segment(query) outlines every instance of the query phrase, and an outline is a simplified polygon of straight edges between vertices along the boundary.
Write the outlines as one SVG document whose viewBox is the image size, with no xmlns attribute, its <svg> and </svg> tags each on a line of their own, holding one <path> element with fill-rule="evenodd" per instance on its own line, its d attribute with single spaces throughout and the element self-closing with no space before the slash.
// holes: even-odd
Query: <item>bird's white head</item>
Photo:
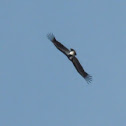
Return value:
<svg viewBox="0 0 126 126">
<path fill-rule="evenodd" d="M 74 49 L 70 49 L 70 55 L 76 56 L 74 55 L 76 55 L 76 51 Z"/>
</svg>

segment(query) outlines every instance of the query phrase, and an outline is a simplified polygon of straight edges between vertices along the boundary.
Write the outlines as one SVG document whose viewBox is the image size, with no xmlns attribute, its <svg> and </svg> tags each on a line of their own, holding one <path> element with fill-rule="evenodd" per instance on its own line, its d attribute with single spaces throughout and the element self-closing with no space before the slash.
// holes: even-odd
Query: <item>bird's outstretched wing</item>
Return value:
<svg viewBox="0 0 126 126">
<path fill-rule="evenodd" d="M 58 49 L 62 52 L 67 56 L 68 56 L 70 52 L 66 47 L 56 40 L 55 36 L 51 33 L 47 35 L 48 39 L 53 42 L 53 43 L 57 48 Z"/>
<path fill-rule="evenodd" d="M 80 63 L 76 57 L 74 57 L 73 56 L 72 61 L 76 69 L 81 75 L 83 78 L 84 76 L 84 79 L 88 82 L 86 83 L 90 83 L 92 80 L 92 76 L 91 76 L 87 73 L 86 73 Z"/>
</svg>

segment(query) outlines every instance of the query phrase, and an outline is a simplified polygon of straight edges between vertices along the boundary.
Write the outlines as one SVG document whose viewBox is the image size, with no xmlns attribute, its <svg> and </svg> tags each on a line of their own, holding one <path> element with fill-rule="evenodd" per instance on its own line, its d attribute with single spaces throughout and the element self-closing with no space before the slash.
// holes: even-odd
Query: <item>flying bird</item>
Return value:
<svg viewBox="0 0 126 126">
<path fill-rule="evenodd" d="M 86 83 L 90 83 L 92 80 L 92 76 L 90 75 L 86 72 L 85 71 L 81 65 L 79 61 L 76 57 L 76 53 L 74 49 L 69 49 L 71 50 L 68 49 L 58 41 L 56 40 L 55 36 L 51 33 L 47 35 L 48 38 L 51 42 L 52 40 L 52 42 L 56 47 L 56 48 L 66 55 L 70 61 L 72 61 L 73 64 L 78 72 L 78 74 L 79 72 L 81 76 L 85 78 L 84 79 L 88 82 Z"/>
</svg>

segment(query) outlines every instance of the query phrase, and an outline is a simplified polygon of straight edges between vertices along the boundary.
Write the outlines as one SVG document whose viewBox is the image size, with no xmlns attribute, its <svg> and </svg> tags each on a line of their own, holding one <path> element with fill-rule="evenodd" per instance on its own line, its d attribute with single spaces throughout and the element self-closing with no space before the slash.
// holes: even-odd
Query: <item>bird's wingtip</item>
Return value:
<svg viewBox="0 0 126 126">
<path fill-rule="evenodd" d="M 47 36 L 48 39 L 52 41 L 54 41 L 52 40 L 56 37 L 52 34 L 54 33 L 48 33 Z"/>
<path fill-rule="evenodd" d="M 92 82 L 92 76 L 88 74 L 85 78 L 85 80 L 86 80 L 88 84 Z"/>
</svg>

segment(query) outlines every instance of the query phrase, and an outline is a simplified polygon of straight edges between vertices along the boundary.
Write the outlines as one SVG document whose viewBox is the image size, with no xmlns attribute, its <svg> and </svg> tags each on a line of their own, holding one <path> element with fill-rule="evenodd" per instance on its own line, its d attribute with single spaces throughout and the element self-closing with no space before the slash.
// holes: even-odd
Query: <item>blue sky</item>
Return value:
<svg viewBox="0 0 126 126">
<path fill-rule="evenodd" d="M 0 3 L 0 80 L 0 125 L 3 126 L 126 126 L 126 67 L 125 69 L 126 61 L 126 1 L 122 0 L 66 0 L 62 1 L 54 0 L 24 0 L 20 1 L 14 0 L 1 0 Z M 62 53 L 57 50 L 51 42 L 47 39 L 46 35 L 51 32 L 54 34 L 59 41 L 69 48 L 74 48 L 77 53 L 77 57 L 85 70 L 93 76 L 93 81 L 89 86 L 86 82 L 76 71 L 73 65 Z"/>
</svg>

